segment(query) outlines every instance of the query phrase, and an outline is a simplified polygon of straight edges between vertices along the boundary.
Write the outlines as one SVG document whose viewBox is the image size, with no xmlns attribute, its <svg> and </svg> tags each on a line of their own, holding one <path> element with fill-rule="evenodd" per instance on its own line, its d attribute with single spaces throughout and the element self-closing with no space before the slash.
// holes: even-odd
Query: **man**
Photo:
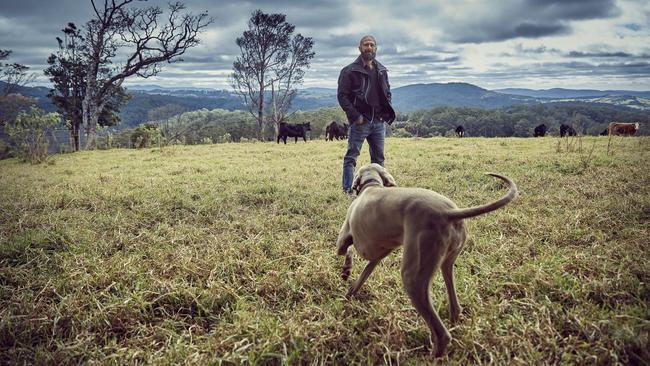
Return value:
<svg viewBox="0 0 650 366">
<path fill-rule="evenodd" d="M 368 140 L 371 163 L 384 164 L 385 122 L 391 124 L 395 118 L 395 112 L 391 105 L 391 92 L 386 68 L 375 59 L 377 48 L 376 41 L 373 36 L 367 35 L 360 40 L 359 46 L 360 56 L 352 63 L 341 70 L 338 82 L 338 91 L 337 95 L 340 106 L 345 112 L 350 125 L 348 135 L 348 148 L 343 161 L 342 189 L 346 193 L 351 194 L 355 166 L 364 140 Z"/>
</svg>

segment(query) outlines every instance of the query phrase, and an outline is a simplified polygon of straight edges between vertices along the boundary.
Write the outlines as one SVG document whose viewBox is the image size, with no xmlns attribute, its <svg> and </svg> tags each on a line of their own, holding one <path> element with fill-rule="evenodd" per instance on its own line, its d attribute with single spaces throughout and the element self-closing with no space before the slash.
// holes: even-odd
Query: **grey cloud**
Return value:
<svg viewBox="0 0 650 366">
<path fill-rule="evenodd" d="M 467 32 L 452 37 L 453 41 L 463 43 L 477 43 L 501 41 L 516 38 L 538 38 L 555 35 L 561 35 L 570 33 L 570 29 L 567 25 L 556 23 L 547 24 L 531 23 L 526 22 L 510 25 L 506 24 L 494 25 L 483 25 L 479 31 Z"/>
<path fill-rule="evenodd" d="M 350 5 L 349 1 L 338 0 L 318 1 L 314 0 L 296 2 L 292 0 L 265 0 L 245 1 L 229 0 L 221 1 L 187 0 L 186 4 L 197 10 L 208 10 L 209 14 L 215 17 L 220 25 L 227 26 L 240 23 L 243 31 L 246 26 L 252 12 L 258 9 L 268 14 L 281 13 L 286 15 L 286 20 L 298 28 L 311 28 L 317 29 L 346 24 L 350 21 L 352 13 L 349 9 Z M 297 29 L 297 33 L 305 33 Z"/>
<path fill-rule="evenodd" d="M 531 10 L 541 12 L 550 18 L 553 17 L 558 19 L 573 20 L 579 20 L 605 18 L 616 16 L 620 14 L 620 10 L 616 5 L 614 0 L 530 0 Z"/>
<path fill-rule="evenodd" d="M 461 58 L 457 56 L 441 58 L 437 56 L 433 55 L 410 55 L 398 54 L 390 57 L 390 59 L 393 63 L 404 64 L 419 64 L 442 63 L 457 63 Z"/>
<path fill-rule="evenodd" d="M 446 12 L 450 6 L 442 1 L 380 0 L 370 5 L 370 14 L 352 11 L 361 2 L 312 0 L 297 2 L 290 0 L 180 0 L 186 3 L 186 11 L 196 13 L 206 10 L 216 20 L 201 37 L 201 44 L 191 49 L 181 58 L 185 61 L 163 66 L 162 72 L 148 83 L 196 85 L 217 85 L 225 80 L 239 51 L 234 41 L 247 27 L 248 18 L 253 10 L 260 9 L 265 12 L 286 14 L 288 22 L 296 25 L 296 32 L 314 38 L 316 55 L 304 79 L 311 85 L 335 85 L 340 69 L 354 60 L 358 54 L 357 45 L 362 33 L 369 32 L 377 37 L 379 47 L 378 59 L 389 68 L 392 86 L 415 82 L 494 80 L 511 80 L 522 77 L 569 80 L 573 75 L 586 77 L 648 80 L 649 65 L 645 63 L 650 49 L 636 46 L 614 48 L 605 44 L 562 51 L 544 46 L 542 38 L 571 33 L 574 23 L 588 19 L 612 18 L 620 13 L 615 0 L 507 0 L 491 2 L 460 1 L 458 16 Z M 0 3 L 0 46 L 15 50 L 11 61 L 27 64 L 36 72 L 45 67 L 47 56 L 57 49 L 55 38 L 70 20 L 80 26 L 93 16 L 89 0 L 58 0 L 52 3 L 41 0 L 5 0 Z M 538 46 L 517 45 L 501 55 L 532 62 L 538 55 L 573 62 L 536 63 L 520 66 L 492 65 L 492 71 L 480 72 L 463 65 L 463 43 L 498 42 L 517 38 L 524 39 L 540 39 Z M 624 35 L 642 36 L 649 30 L 642 19 L 631 20 L 622 18 L 614 30 Z M 650 19 L 642 0 L 633 3 L 638 15 Z M 137 5 L 166 7 L 166 0 L 150 0 Z M 378 18 L 385 14 L 390 14 L 388 19 Z M 141 79 L 133 79 L 138 83 L 146 83 Z M 423 40 L 423 32 L 429 39 Z"/>
<path fill-rule="evenodd" d="M 565 25 L 561 24 L 543 24 L 521 23 L 514 28 L 514 33 L 516 37 L 531 38 L 537 38 L 550 35 L 554 35 L 567 34 L 569 31 L 569 27 Z"/>
<path fill-rule="evenodd" d="M 491 7 L 500 6 L 503 11 L 492 11 L 488 15 L 456 19 L 456 21 L 443 26 L 447 38 L 452 42 L 469 43 L 477 43 L 501 41 L 516 38 L 537 38 L 549 36 L 569 34 L 571 31 L 570 22 L 579 20 L 609 18 L 619 15 L 620 11 L 613 0 L 595 0 L 591 1 L 581 0 L 566 1 L 558 0 L 531 0 L 520 2 L 506 2 L 488 5 Z"/>
<path fill-rule="evenodd" d="M 512 57 L 516 57 L 522 55 L 531 55 L 550 54 L 559 54 L 562 52 L 555 48 L 547 48 L 544 44 L 537 47 L 525 47 L 521 44 L 517 44 L 514 48 L 515 52 L 513 53 L 506 52 L 501 54 L 501 56 Z"/>
<path fill-rule="evenodd" d="M 632 23 L 628 24 L 625 24 L 622 26 L 630 30 L 637 32 L 641 30 L 642 28 L 642 26 L 638 24 Z"/>
<path fill-rule="evenodd" d="M 359 42 L 360 36 L 353 34 L 345 34 L 341 35 L 331 35 L 324 37 L 317 37 L 317 40 L 322 44 L 331 48 L 341 48 L 356 47 Z"/>
<path fill-rule="evenodd" d="M 411 70 L 403 73 L 401 73 L 401 76 L 405 77 L 412 76 L 422 76 L 427 75 L 426 71 L 422 70 Z"/>
<path fill-rule="evenodd" d="M 568 57 L 584 58 L 586 57 L 593 58 L 627 58 L 634 57 L 632 54 L 624 52 L 590 52 L 572 51 L 567 54 Z"/>
<path fill-rule="evenodd" d="M 650 76 L 650 63 L 645 62 L 629 63 L 612 63 L 594 64 L 586 62 L 551 62 L 547 63 L 539 63 L 516 67 L 507 65 L 493 65 L 493 70 L 481 74 L 481 77 L 514 79 L 524 77 L 533 77 L 546 78 L 550 77 L 557 78 L 575 77 L 582 76 L 597 77 L 618 76 L 622 75 L 642 77 L 646 77 Z"/>
</svg>

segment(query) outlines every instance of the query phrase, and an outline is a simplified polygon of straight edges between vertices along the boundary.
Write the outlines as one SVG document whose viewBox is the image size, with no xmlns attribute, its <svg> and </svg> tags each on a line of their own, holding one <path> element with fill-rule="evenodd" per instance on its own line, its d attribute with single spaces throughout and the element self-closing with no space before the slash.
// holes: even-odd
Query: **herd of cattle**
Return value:
<svg viewBox="0 0 650 366">
<path fill-rule="evenodd" d="M 311 130 L 310 122 L 298 124 L 292 124 L 281 122 L 279 127 L 277 139 L 278 144 L 282 139 L 285 145 L 286 143 L 287 137 L 294 137 L 296 144 L 299 137 L 301 137 L 306 143 L 306 132 Z M 349 125 L 346 123 L 342 124 L 332 121 L 326 128 L 326 140 L 329 141 L 347 139 Z"/>
<path fill-rule="evenodd" d="M 277 144 L 282 139 L 285 144 L 288 137 L 294 137 L 296 144 L 300 136 L 306 143 L 306 132 L 311 130 L 310 123 L 292 124 L 282 122 L 280 124 L 277 139 Z M 634 123 L 611 122 L 607 128 L 599 134 L 602 136 L 610 136 L 614 135 L 631 136 L 635 134 L 639 129 L 640 125 L 638 122 Z M 333 121 L 326 126 L 325 135 L 326 141 L 347 139 L 349 126 L 346 122 L 342 124 Z M 571 136 L 577 136 L 576 130 L 571 126 L 564 124 L 560 124 L 560 137 Z M 533 137 L 544 137 L 548 130 L 546 124 L 541 124 L 535 127 Z M 456 135 L 461 138 L 465 136 L 465 128 L 460 124 L 455 130 Z"/>
<path fill-rule="evenodd" d="M 640 129 L 640 123 L 611 122 L 608 127 L 599 134 L 602 136 L 615 135 L 628 136 L 632 136 Z M 577 136 L 576 130 L 571 126 L 564 124 L 560 124 L 560 137 Z M 547 126 L 545 124 L 541 124 L 535 127 L 533 134 L 534 137 L 544 137 L 548 130 Z M 464 137 L 465 131 L 463 125 L 456 126 L 455 132 L 458 137 Z"/>
</svg>

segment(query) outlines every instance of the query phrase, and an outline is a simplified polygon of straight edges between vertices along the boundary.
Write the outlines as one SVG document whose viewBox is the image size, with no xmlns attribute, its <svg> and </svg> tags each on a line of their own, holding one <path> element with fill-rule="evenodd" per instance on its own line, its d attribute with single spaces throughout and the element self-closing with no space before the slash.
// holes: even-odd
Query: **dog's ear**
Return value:
<svg viewBox="0 0 650 366">
<path fill-rule="evenodd" d="M 353 191 L 358 193 L 358 187 L 361 183 L 361 176 L 358 171 L 354 176 L 353 183 L 353 184 L 351 188 Z"/>
<path fill-rule="evenodd" d="M 384 188 L 385 187 L 396 187 L 397 185 L 394 178 L 392 176 L 386 169 L 382 167 L 383 168 L 379 170 L 379 173 L 382 179 Z"/>
</svg>

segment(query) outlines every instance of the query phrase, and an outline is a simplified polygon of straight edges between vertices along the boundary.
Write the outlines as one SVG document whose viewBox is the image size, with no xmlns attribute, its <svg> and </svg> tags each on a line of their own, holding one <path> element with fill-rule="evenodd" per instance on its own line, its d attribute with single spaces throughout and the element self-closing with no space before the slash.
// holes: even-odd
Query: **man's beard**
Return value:
<svg viewBox="0 0 650 366">
<path fill-rule="evenodd" d="M 376 54 L 375 53 L 371 51 L 366 51 L 368 52 L 363 52 L 361 55 L 364 61 L 368 62 L 374 60 Z"/>
</svg>

